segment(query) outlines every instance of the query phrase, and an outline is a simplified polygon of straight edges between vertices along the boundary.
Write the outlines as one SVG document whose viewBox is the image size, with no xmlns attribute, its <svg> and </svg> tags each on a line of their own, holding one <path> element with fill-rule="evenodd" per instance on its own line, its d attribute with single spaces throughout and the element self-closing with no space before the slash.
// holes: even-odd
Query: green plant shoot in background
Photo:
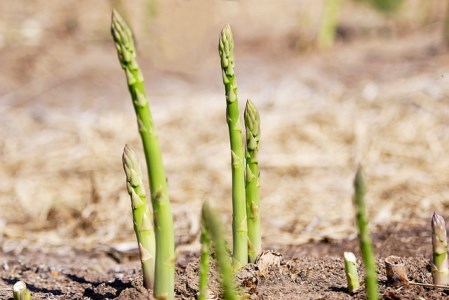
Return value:
<svg viewBox="0 0 449 300">
<path fill-rule="evenodd" d="M 156 130 L 153 124 L 153 121 L 144 87 L 144 79 L 142 73 L 139 68 L 136 58 L 136 52 L 131 31 L 127 24 L 117 12 L 113 10 L 111 31 L 117 50 L 119 61 L 126 75 L 128 85 L 137 118 L 138 128 L 143 144 L 148 171 L 151 194 L 151 198 L 154 215 L 154 222 L 156 245 L 155 279 L 154 286 L 154 297 L 158 299 L 174 299 L 175 250 L 173 220 L 168 193 L 167 181 L 165 176 L 160 147 Z"/>
<path fill-rule="evenodd" d="M 368 300 L 373 300 L 378 299 L 378 292 L 375 257 L 372 247 L 371 237 L 370 236 L 368 219 L 365 202 L 365 188 L 361 166 L 358 168 L 354 181 L 354 203 L 356 211 L 356 218 L 359 235 L 359 241 L 363 260 L 365 268 L 366 277 L 365 279 L 366 291 Z"/>
<path fill-rule="evenodd" d="M 206 234 L 208 234 L 212 245 L 214 246 L 216 259 L 221 278 L 223 290 L 223 299 L 228 300 L 236 300 L 238 299 L 234 282 L 234 274 L 226 248 L 225 241 L 223 237 L 222 227 L 216 214 L 210 207 L 206 201 L 202 208 L 202 219 L 203 225 L 206 229 Z"/>
</svg>

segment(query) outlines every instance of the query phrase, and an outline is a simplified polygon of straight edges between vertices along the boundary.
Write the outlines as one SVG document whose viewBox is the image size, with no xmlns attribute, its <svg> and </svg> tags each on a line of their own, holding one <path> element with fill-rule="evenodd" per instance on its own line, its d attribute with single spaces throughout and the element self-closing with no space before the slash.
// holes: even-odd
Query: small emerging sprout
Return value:
<svg viewBox="0 0 449 300">
<path fill-rule="evenodd" d="M 359 241 L 366 273 L 366 277 L 365 281 L 367 297 L 370 300 L 378 299 L 378 292 L 376 268 L 374 253 L 373 252 L 371 239 L 368 224 L 368 219 L 364 197 L 365 195 L 365 187 L 361 167 L 359 167 L 354 180 L 354 188 L 355 192 L 354 197 L 354 203 L 356 211 L 356 217 L 359 236 Z"/>
<path fill-rule="evenodd" d="M 346 276 L 347 280 L 348 290 L 351 294 L 355 292 L 359 289 L 360 285 L 357 267 L 357 263 L 355 255 L 351 252 L 344 252 L 344 263 Z"/>
<path fill-rule="evenodd" d="M 432 232 L 432 236 L 433 256 L 431 268 L 432 271 L 433 283 L 437 285 L 449 285 L 449 269 L 447 247 L 448 247 L 446 230 L 444 218 L 440 215 L 434 211 L 431 222 Z"/>
<path fill-rule="evenodd" d="M 13 286 L 13 296 L 14 300 L 31 300 L 31 295 L 26 285 L 23 281 L 17 281 Z"/>
</svg>

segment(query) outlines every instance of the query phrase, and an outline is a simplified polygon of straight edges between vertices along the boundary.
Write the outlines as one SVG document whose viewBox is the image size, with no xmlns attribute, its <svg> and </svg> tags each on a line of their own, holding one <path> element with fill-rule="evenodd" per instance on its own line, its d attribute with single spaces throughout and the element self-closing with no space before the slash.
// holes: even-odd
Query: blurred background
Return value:
<svg viewBox="0 0 449 300">
<path fill-rule="evenodd" d="M 111 9 L 115 7 L 132 25 L 152 111 L 160 137 L 175 219 L 177 243 L 180 249 L 196 249 L 201 203 L 208 199 L 219 211 L 227 225 L 231 219 L 231 178 L 228 134 L 225 118 L 225 101 L 217 49 L 218 35 L 224 24 L 229 23 L 234 31 L 237 76 L 241 110 L 249 97 L 260 110 L 262 126 L 260 158 L 261 176 L 261 212 L 264 244 L 273 247 L 303 244 L 314 240 L 353 238 L 352 178 L 358 165 L 364 165 L 368 187 L 368 205 L 374 231 L 396 224 L 427 224 L 434 209 L 445 215 L 449 208 L 449 81 L 449 59 L 445 26 L 448 2 L 441 0 L 319 0 L 237 1 L 171 0 L 111 1 L 68 0 L 0 1 L 0 243 L 3 252 L 19 251 L 25 247 L 31 249 L 71 247 L 90 249 L 103 245 L 134 244 L 130 207 L 120 156 L 125 143 L 140 151 L 141 166 L 145 167 L 133 109 L 109 30 Z"/>
</svg>

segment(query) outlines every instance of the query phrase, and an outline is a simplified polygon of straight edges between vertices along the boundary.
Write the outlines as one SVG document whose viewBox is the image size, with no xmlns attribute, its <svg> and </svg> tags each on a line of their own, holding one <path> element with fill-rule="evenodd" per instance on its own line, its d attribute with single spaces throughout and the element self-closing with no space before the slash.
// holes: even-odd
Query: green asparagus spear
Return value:
<svg viewBox="0 0 449 300">
<path fill-rule="evenodd" d="M 225 239 L 224 241 L 221 225 L 215 213 L 209 206 L 207 202 L 203 204 L 202 211 L 202 219 L 207 229 L 207 231 L 210 235 L 211 242 L 213 243 L 215 250 L 216 258 L 221 277 L 222 284 L 224 293 L 223 298 L 226 300 L 237 300 L 238 298 L 235 291 L 234 279 L 234 275 L 233 271 L 228 254 L 226 250 Z"/>
<path fill-rule="evenodd" d="M 246 207 L 248 231 L 248 259 L 250 263 L 254 263 L 257 257 L 261 252 L 261 234 L 259 208 L 259 187 L 260 183 L 259 178 L 259 170 L 258 157 L 260 134 L 260 120 L 258 111 L 252 102 L 248 100 L 245 107 L 244 116 L 246 132 L 246 184 L 245 188 L 246 192 Z"/>
<path fill-rule="evenodd" d="M 356 216 L 359 234 L 359 239 L 362 256 L 365 268 L 366 276 L 365 282 L 367 291 L 367 298 L 370 300 L 378 299 L 378 291 L 376 269 L 375 259 L 372 247 L 372 245 L 368 225 L 368 220 L 364 197 L 365 193 L 365 189 L 362 172 L 362 168 L 360 167 L 357 172 L 354 181 L 354 187 L 355 191 L 354 198 L 354 202 L 356 210 Z"/>
<path fill-rule="evenodd" d="M 137 118 L 138 126 L 141 137 L 143 143 L 150 184 L 152 205 L 154 214 L 156 246 L 155 280 L 154 287 L 154 296 L 158 299 L 174 299 L 174 294 L 175 253 L 173 220 L 168 193 L 167 181 L 164 172 L 161 152 L 156 131 L 149 108 L 149 106 L 144 87 L 144 80 L 136 59 L 136 53 L 131 31 L 120 15 L 113 10 L 111 31 L 117 50 L 119 60 L 125 72 L 128 86 L 132 99 Z"/>
<path fill-rule="evenodd" d="M 353 293 L 358 290 L 360 286 L 358 274 L 357 269 L 357 263 L 355 255 L 351 252 L 344 252 L 344 263 L 346 276 L 347 280 L 348 288 L 349 293 Z"/>
<path fill-rule="evenodd" d="M 127 181 L 127 186 L 128 192 L 131 198 L 132 209 L 134 224 L 134 229 L 138 243 L 142 268 L 144 287 L 147 289 L 153 289 L 155 262 L 155 240 L 153 222 L 151 214 L 148 208 L 140 167 L 134 152 L 128 145 L 126 145 L 123 154 L 122 159 Z"/>
<path fill-rule="evenodd" d="M 341 0 L 326 0 L 322 19 L 318 37 L 318 47 L 323 49 L 328 48 L 333 46 L 336 29 L 338 13 L 340 5 Z"/>
<path fill-rule="evenodd" d="M 232 168 L 232 194 L 233 216 L 232 224 L 233 232 L 233 248 L 234 266 L 238 268 L 246 264 L 248 260 L 248 242 L 246 212 L 244 166 L 243 143 L 241 126 L 240 122 L 236 80 L 234 70 L 234 55 L 233 53 L 234 43 L 230 26 L 226 25 L 222 30 L 219 41 L 219 52 L 221 63 L 223 81 L 225 88 L 227 108 L 226 113 L 230 139 Z"/>
<path fill-rule="evenodd" d="M 448 257 L 447 246 L 448 248 L 447 236 L 444 218 L 440 215 L 434 211 L 431 222 L 432 231 L 432 235 L 433 257 L 431 268 L 433 280 L 433 283 L 439 285 L 449 285 L 449 270 Z"/>
<path fill-rule="evenodd" d="M 26 285 L 23 281 L 17 281 L 13 286 L 13 296 L 14 300 L 31 300 L 31 295 Z"/>
<path fill-rule="evenodd" d="M 206 300 L 207 296 L 208 273 L 209 269 L 210 244 L 209 234 L 205 222 L 204 218 L 202 215 L 201 228 L 201 234 L 200 238 L 201 246 L 201 256 L 199 270 L 199 289 L 198 300 Z"/>
</svg>

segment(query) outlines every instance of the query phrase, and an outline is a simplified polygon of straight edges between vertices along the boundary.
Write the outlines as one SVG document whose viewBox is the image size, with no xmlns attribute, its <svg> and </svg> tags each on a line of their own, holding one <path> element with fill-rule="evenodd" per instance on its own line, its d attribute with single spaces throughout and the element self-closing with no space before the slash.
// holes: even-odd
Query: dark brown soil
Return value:
<svg viewBox="0 0 449 300">
<path fill-rule="evenodd" d="M 18 279 L 26 281 L 35 299 L 148 299 L 148 293 L 143 287 L 137 256 L 107 249 L 99 249 L 95 251 L 62 250 L 49 253 L 42 251 L 31 252 L 24 249 L 21 253 L 2 253 L 0 275 L 0 299 L 10 299 L 12 286 Z M 342 251 L 353 251 L 358 254 L 357 240 L 346 241 L 325 241 L 292 248 L 279 249 L 283 256 L 279 265 L 274 264 L 267 269 L 261 269 L 256 265 L 249 265 L 237 274 L 237 280 L 242 294 L 246 294 L 252 299 L 365 299 L 364 289 L 351 296 L 347 291 L 342 258 Z M 448 296 L 448 291 L 436 288 L 429 288 L 414 286 L 395 289 L 387 285 L 383 259 L 390 254 L 400 255 L 404 259 L 410 281 L 421 283 L 431 283 L 431 275 L 429 269 L 430 239 L 428 229 L 424 226 L 406 229 L 388 228 L 384 229 L 381 234 L 374 234 L 374 243 L 378 258 L 378 276 L 380 292 L 384 299 L 416 299 L 420 296 L 426 299 L 438 299 Z M 196 299 L 198 284 L 198 253 L 179 253 L 176 280 L 176 294 L 178 299 Z M 220 297 L 219 283 L 214 270 L 210 285 L 210 297 Z M 363 266 L 359 267 L 363 275 Z"/>
</svg>

